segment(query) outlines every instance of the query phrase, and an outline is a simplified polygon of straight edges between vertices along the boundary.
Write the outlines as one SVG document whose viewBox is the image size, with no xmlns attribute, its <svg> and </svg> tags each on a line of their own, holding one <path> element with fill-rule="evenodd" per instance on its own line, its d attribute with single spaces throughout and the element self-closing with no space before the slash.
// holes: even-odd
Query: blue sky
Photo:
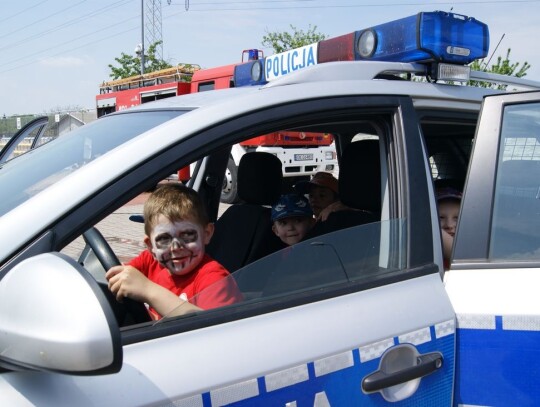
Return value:
<svg viewBox="0 0 540 407">
<path fill-rule="evenodd" d="M 425 11 L 443 10 L 474 17 L 490 26 L 490 54 L 504 35 L 503 39 L 494 57 L 505 54 L 507 49 L 511 48 L 511 60 L 517 62 L 528 61 L 531 65 L 526 78 L 540 81 L 540 55 L 536 42 L 540 37 L 540 0 L 447 1 L 347 0 L 230 0 L 166 0 L 162 0 L 162 36 L 164 43 L 163 57 L 172 64 L 183 63 L 197 64 L 205 68 L 238 62 L 244 49 L 253 48 L 263 49 L 267 55 L 272 52 L 261 47 L 262 36 L 267 32 L 288 30 L 291 24 L 300 29 L 307 30 L 310 24 L 329 36 L 335 36 Z M 39 114 L 74 106 L 91 109 L 95 107 L 95 96 L 102 81 L 109 80 L 109 65 L 121 52 L 132 53 L 141 39 L 141 0 L 73 0 L 68 2 L 59 0 L 22 0 L 17 2 L 3 1 L 0 7 L 0 115 L 8 115 L 31 113 Z"/>
</svg>

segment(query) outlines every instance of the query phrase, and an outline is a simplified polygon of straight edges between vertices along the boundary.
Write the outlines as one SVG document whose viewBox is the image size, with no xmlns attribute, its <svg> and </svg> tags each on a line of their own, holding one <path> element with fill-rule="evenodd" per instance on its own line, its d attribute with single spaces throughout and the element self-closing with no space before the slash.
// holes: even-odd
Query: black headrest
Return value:
<svg viewBox="0 0 540 407">
<path fill-rule="evenodd" d="M 381 182 L 380 165 L 379 144 L 379 140 L 362 140 L 350 144 L 346 147 L 339 165 L 339 192 L 341 201 L 346 205 L 352 208 L 367 210 L 378 214 L 381 210 Z"/>
<path fill-rule="evenodd" d="M 247 203 L 262 205 L 273 205 L 280 197 L 282 185 L 282 167 L 281 162 L 275 155 L 264 152 L 250 152 L 243 155 L 240 161 L 238 169 L 237 180 L 238 194 L 240 198 Z"/>
</svg>

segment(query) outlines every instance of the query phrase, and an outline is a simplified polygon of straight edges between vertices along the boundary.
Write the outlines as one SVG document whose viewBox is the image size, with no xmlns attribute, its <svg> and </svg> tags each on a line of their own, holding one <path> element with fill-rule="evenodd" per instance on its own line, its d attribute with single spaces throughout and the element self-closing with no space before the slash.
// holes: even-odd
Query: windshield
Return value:
<svg viewBox="0 0 540 407">
<path fill-rule="evenodd" d="M 185 111 L 152 111 L 133 114 L 112 115 L 104 117 L 90 124 L 85 125 L 40 147 L 18 157 L 0 166 L 0 189 L 2 196 L 0 203 L 0 216 L 52 184 L 123 143 L 152 128 L 185 113 Z"/>
</svg>

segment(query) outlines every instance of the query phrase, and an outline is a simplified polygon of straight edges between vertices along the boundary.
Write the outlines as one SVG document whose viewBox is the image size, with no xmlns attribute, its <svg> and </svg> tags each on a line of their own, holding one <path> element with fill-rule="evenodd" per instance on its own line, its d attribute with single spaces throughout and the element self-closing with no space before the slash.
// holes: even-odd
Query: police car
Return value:
<svg viewBox="0 0 540 407">
<path fill-rule="evenodd" d="M 247 86 L 170 98 L 111 114 L 0 166 L 0 405 L 300 406 L 536 405 L 539 399 L 540 343 L 540 140 L 540 83 L 468 70 L 467 64 L 488 54 L 488 27 L 476 19 L 450 13 L 424 13 L 324 41 L 302 51 L 272 58 L 272 66 L 253 60 L 237 69 L 236 83 Z M 102 274 L 119 259 L 98 224 L 126 203 L 178 169 L 196 162 L 189 185 L 198 190 L 215 222 L 216 232 L 206 251 L 228 267 L 245 297 L 241 303 L 148 323 L 143 303 L 117 302 L 108 292 Z M 298 244 L 274 251 L 269 249 L 269 206 L 283 190 L 272 156 L 254 152 L 238 169 L 239 193 L 245 202 L 233 205 L 218 218 L 220 194 L 231 146 L 245 139 L 279 130 L 326 132 L 335 137 L 340 168 L 339 183 L 341 201 L 352 209 L 333 213 L 333 226 Z M 464 191 L 449 272 L 443 269 L 442 243 L 433 184 L 440 181 L 458 182 Z M 468 78 L 508 85 L 507 92 L 462 85 Z M 78 253 L 68 249 L 77 241 L 85 242 Z"/>
</svg>

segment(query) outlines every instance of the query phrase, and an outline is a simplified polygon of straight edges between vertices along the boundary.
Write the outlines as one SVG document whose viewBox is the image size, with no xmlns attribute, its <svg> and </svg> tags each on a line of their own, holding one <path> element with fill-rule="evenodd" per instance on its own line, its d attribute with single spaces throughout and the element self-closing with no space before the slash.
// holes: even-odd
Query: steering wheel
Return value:
<svg viewBox="0 0 540 407">
<path fill-rule="evenodd" d="M 109 300 L 120 326 L 129 325 L 129 323 L 138 323 L 147 322 L 151 320 L 150 316 L 144 304 L 129 298 L 124 298 L 122 303 L 118 302 L 115 297 L 110 291 L 106 285 L 102 285 L 102 289 Z M 101 265 L 107 270 L 114 266 L 121 265 L 121 263 L 116 255 L 101 233 L 94 227 L 92 227 L 82 234 L 86 243 L 91 248 Z"/>
</svg>

